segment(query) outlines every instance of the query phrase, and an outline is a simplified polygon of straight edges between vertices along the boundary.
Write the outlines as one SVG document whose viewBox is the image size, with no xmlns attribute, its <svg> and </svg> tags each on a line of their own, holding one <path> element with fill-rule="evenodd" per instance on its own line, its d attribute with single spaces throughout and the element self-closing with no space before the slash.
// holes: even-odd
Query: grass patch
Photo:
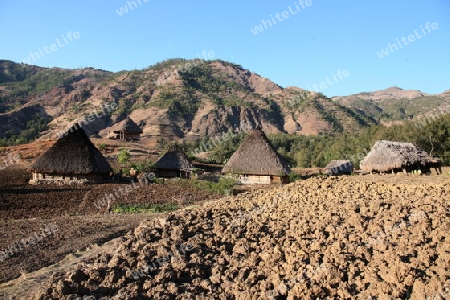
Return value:
<svg viewBox="0 0 450 300">
<path fill-rule="evenodd" d="M 170 182 L 170 184 L 174 184 L 188 188 L 196 188 L 194 189 L 205 191 L 209 193 L 223 195 L 232 195 L 233 188 L 236 182 L 234 179 L 221 177 L 218 182 L 209 181 L 205 180 L 196 180 L 178 179 L 175 181 Z"/>
<path fill-rule="evenodd" d="M 289 175 L 289 182 L 291 183 L 301 179 L 301 177 L 298 173 L 294 172 L 290 172 Z"/>
<path fill-rule="evenodd" d="M 204 190 L 213 193 L 224 195 L 228 195 L 233 192 L 233 188 L 236 182 L 234 179 L 228 178 L 222 178 L 224 177 L 220 178 L 219 182 L 214 182 L 202 180 L 192 180 L 192 183 L 194 187 L 200 190 Z"/>
<path fill-rule="evenodd" d="M 170 212 L 175 211 L 179 209 L 179 205 L 172 203 L 164 203 L 162 204 L 136 204 L 126 205 L 122 204 L 114 206 L 113 211 L 115 213 L 141 213 L 150 212 L 159 213 Z"/>
</svg>

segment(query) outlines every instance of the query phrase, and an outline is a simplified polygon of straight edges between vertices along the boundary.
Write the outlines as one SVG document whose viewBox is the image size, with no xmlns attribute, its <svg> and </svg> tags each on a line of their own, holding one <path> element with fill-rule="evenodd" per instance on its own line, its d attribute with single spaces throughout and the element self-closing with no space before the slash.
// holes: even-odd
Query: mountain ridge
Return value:
<svg viewBox="0 0 450 300">
<path fill-rule="evenodd" d="M 428 94 L 418 90 L 404 90 L 398 87 L 393 86 L 386 89 L 372 92 L 364 92 L 347 96 L 341 96 L 333 97 L 332 100 L 351 109 L 356 112 L 359 112 L 367 116 L 383 122 L 399 121 L 409 119 L 421 117 L 428 114 L 437 109 L 443 109 L 450 105 L 450 93 L 444 92 L 440 94 Z"/>
<path fill-rule="evenodd" d="M 363 95 L 327 98 L 324 94 L 311 92 L 298 87 L 283 87 L 236 64 L 220 60 L 202 60 L 170 59 L 141 70 L 121 71 L 116 73 L 90 68 L 78 69 L 44 68 L 0 60 L 0 117 L 6 121 L 0 127 L 3 131 L 0 138 L 9 143 L 30 139 L 31 132 L 26 137 L 20 136 L 27 126 L 19 126 L 12 115 L 12 111 L 20 111 L 29 106 L 36 108 L 31 115 L 24 114 L 41 125 L 36 135 L 40 139 L 51 139 L 59 132 L 71 126 L 77 119 L 81 119 L 106 103 L 114 102 L 117 106 L 116 110 L 89 123 L 85 127 L 89 134 L 108 136 L 109 130 L 113 125 L 129 116 L 144 129 L 143 138 L 163 137 L 168 139 L 185 140 L 198 139 L 208 135 L 217 135 L 247 123 L 253 126 L 260 126 L 269 134 L 281 133 L 303 135 L 315 135 L 324 133 L 355 132 L 361 128 L 379 124 L 378 114 L 352 107 L 352 99 L 357 99 L 375 107 L 377 103 Z M 399 88 L 390 88 L 389 95 L 402 95 L 406 93 L 417 95 L 420 91 L 405 91 Z M 372 95 L 382 97 L 376 90 Z"/>
</svg>

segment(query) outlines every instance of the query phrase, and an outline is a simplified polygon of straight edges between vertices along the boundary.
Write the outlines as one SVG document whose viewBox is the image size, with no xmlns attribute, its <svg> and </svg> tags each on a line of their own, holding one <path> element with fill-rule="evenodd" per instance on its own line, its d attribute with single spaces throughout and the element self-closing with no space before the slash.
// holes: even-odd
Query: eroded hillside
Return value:
<svg viewBox="0 0 450 300">
<path fill-rule="evenodd" d="M 296 87 L 283 88 L 269 80 L 234 64 L 218 60 L 210 61 L 173 59 L 155 65 L 143 70 L 123 71 L 115 74 L 90 68 L 77 70 L 51 69 L 40 68 L 28 70 L 28 66 L 15 67 L 26 69 L 25 75 L 12 77 L 11 61 L 3 72 L 4 81 L 0 85 L 0 96 L 4 104 L 2 117 L 7 120 L 14 120 L 13 111 L 20 111 L 29 106 L 38 107 L 41 112 L 26 115 L 31 119 L 35 118 L 45 125 L 39 127 L 43 132 L 38 135 L 44 139 L 51 138 L 77 120 L 86 123 L 85 127 L 89 134 L 107 135 L 111 126 L 130 115 L 144 130 L 143 137 L 163 136 L 167 138 L 185 139 L 219 134 L 230 129 L 240 127 L 243 123 L 261 127 L 268 133 L 282 133 L 312 135 L 328 132 L 355 131 L 362 127 L 376 124 L 373 120 L 337 104 L 323 95 L 306 91 Z M 18 125 L 24 122 L 6 122 L 4 139 L 18 136 L 27 127 Z M 108 103 L 115 103 L 118 107 L 114 111 L 98 116 L 98 112 Z M 91 122 L 81 121 L 90 116 L 94 116 Z"/>
</svg>

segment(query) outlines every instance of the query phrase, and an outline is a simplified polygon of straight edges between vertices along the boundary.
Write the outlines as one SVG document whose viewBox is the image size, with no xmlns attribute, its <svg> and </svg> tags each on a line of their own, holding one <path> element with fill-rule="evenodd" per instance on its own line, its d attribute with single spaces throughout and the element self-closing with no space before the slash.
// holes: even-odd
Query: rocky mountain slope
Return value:
<svg viewBox="0 0 450 300">
<path fill-rule="evenodd" d="M 65 70 L 56 68 L 48 69 L 18 64 L 7 61 L 0 61 L 0 96 L 2 125 L 3 133 L 0 137 L 5 139 L 18 138 L 23 131 L 29 129 L 31 125 L 19 118 L 15 118 L 15 114 L 22 114 L 27 118 L 49 126 L 40 135 L 42 139 L 51 138 L 77 120 L 92 116 L 92 121 L 85 121 L 88 133 L 106 136 L 109 128 L 129 115 L 144 129 L 144 137 L 163 136 L 167 138 L 187 139 L 219 134 L 230 129 L 239 127 L 246 123 L 256 126 L 260 125 L 267 133 L 283 133 L 313 135 L 324 132 L 355 131 L 362 127 L 375 124 L 374 120 L 356 113 L 332 101 L 323 95 L 306 91 L 296 87 L 283 88 L 271 81 L 234 64 L 218 60 L 212 61 L 173 59 L 155 65 L 143 70 L 125 71 L 114 73 L 92 69 Z M 108 113 L 98 114 L 106 104 L 116 103 L 117 109 Z"/>
</svg>

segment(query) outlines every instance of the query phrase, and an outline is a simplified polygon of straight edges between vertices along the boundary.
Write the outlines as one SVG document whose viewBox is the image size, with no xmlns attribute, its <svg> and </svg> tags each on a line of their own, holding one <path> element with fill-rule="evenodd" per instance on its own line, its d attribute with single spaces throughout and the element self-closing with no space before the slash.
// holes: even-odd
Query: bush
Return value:
<svg viewBox="0 0 450 300">
<path fill-rule="evenodd" d="M 123 149 L 119 152 L 118 159 L 119 163 L 123 164 L 127 163 L 130 159 L 131 156 L 128 150 L 124 149 Z"/>
<path fill-rule="evenodd" d="M 291 172 L 290 174 L 289 172 L 289 182 L 294 182 L 300 179 L 301 179 L 301 178 L 299 174 L 295 172 Z"/>
<path fill-rule="evenodd" d="M 154 162 L 150 160 L 147 160 L 147 161 L 135 163 L 131 164 L 131 167 L 137 170 L 141 173 L 148 173 L 154 171 Z"/>
</svg>

